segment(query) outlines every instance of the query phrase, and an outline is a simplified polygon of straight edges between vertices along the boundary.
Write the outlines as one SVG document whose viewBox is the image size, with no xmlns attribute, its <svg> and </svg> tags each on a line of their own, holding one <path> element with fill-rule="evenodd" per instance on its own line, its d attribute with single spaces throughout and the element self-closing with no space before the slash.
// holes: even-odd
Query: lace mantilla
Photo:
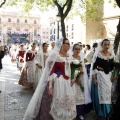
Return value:
<svg viewBox="0 0 120 120">
<path fill-rule="evenodd" d="M 115 57 L 113 55 L 109 56 L 104 56 L 99 52 L 97 57 L 98 57 L 105 60 L 113 59 Z"/>
</svg>

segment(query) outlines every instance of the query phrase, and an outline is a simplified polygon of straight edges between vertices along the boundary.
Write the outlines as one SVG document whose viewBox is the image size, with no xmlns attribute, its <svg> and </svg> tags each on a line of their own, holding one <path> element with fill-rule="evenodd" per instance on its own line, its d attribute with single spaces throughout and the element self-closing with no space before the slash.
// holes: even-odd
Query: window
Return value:
<svg viewBox="0 0 120 120">
<path fill-rule="evenodd" d="M 11 18 L 8 18 L 8 22 L 11 22 Z"/>
<path fill-rule="evenodd" d="M 68 33 L 66 35 L 68 38 Z"/>
<path fill-rule="evenodd" d="M 25 23 L 27 23 L 27 20 L 25 20 Z"/>
<path fill-rule="evenodd" d="M 71 38 L 73 39 L 74 37 L 74 33 L 72 32 Z"/>
<path fill-rule="evenodd" d="M 36 20 L 34 20 L 34 24 L 36 24 Z"/>
<path fill-rule="evenodd" d="M 1 17 L 0 19 L 0 24 L 1 22 Z"/>
<path fill-rule="evenodd" d="M 11 32 L 11 28 L 9 28 L 7 29 L 8 33 Z"/>
<path fill-rule="evenodd" d="M 68 32 L 68 26 L 67 24 L 66 29 Z"/>
<path fill-rule="evenodd" d="M 55 28 L 54 30 L 54 35 L 55 33 Z"/>
<path fill-rule="evenodd" d="M 34 36 L 37 36 L 37 30 L 34 30 Z"/>
<path fill-rule="evenodd" d="M 52 28 L 50 31 L 50 34 L 52 34 Z"/>
<path fill-rule="evenodd" d="M 74 30 L 74 24 L 72 24 L 72 30 Z"/>
<path fill-rule="evenodd" d="M 20 23 L 19 19 L 17 19 L 17 23 Z"/>
</svg>

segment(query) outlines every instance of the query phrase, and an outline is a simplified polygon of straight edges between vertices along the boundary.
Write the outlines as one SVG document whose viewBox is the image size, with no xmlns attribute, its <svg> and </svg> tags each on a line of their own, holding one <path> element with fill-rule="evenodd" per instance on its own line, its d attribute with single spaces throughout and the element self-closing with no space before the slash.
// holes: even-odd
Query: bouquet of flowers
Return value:
<svg viewBox="0 0 120 120">
<path fill-rule="evenodd" d="M 83 71 L 82 62 L 78 60 L 73 60 L 71 66 L 71 76 L 73 80 L 75 76 L 76 81 L 80 86 L 81 90 L 84 91 L 84 86 L 83 75 Z"/>
</svg>

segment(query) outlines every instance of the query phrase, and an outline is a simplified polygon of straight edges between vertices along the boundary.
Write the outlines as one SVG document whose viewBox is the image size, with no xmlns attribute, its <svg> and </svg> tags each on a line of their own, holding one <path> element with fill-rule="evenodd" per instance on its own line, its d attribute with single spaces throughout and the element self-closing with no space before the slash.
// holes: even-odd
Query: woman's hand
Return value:
<svg viewBox="0 0 120 120">
<path fill-rule="evenodd" d="M 97 79 L 94 79 L 94 83 L 97 87 L 98 83 Z"/>
<path fill-rule="evenodd" d="M 48 91 L 48 94 L 52 96 L 53 94 L 53 88 L 51 86 Z"/>
<path fill-rule="evenodd" d="M 2 46 L 0 46 L 0 51 L 4 51 L 4 47 Z"/>
<path fill-rule="evenodd" d="M 71 86 L 73 86 L 74 82 L 75 84 L 76 79 L 72 79 L 71 82 Z"/>
<path fill-rule="evenodd" d="M 112 82 L 113 82 L 119 78 L 116 76 L 110 79 L 111 81 Z"/>
<path fill-rule="evenodd" d="M 41 68 L 41 65 L 40 64 L 36 64 L 38 68 Z"/>
<path fill-rule="evenodd" d="M 79 80 L 76 82 L 80 85 L 81 84 L 81 80 Z"/>
</svg>

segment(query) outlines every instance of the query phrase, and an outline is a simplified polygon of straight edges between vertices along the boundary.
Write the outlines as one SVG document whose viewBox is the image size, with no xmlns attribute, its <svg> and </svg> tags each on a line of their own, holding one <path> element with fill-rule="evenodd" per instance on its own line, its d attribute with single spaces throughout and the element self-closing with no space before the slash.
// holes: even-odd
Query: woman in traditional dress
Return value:
<svg viewBox="0 0 120 120">
<path fill-rule="evenodd" d="M 110 48 L 110 41 L 108 39 L 104 39 L 98 46 L 98 48 L 97 48 L 93 58 L 94 63 L 93 66 L 93 70 L 91 74 L 93 74 L 92 86 L 91 91 L 93 105 L 93 109 L 94 109 L 97 115 L 97 116 L 102 117 L 106 117 L 107 120 L 109 118 L 107 118 L 109 114 L 111 111 L 111 89 L 112 85 L 111 78 L 111 72 L 113 69 L 114 54 Z"/>
<path fill-rule="evenodd" d="M 76 100 L 77 116 L 78 119 L 83 120 L 84 120 L 83 114 L 84 115 L 90 112 L 91 108 L 91 99 L 89 86 L 88 82 L 89 84 L 88 77 L 86 71 L 84 62 L 84 58 L 81 51 L 81 55 L 80 52 L 80 45 L 78 44 L 74 44 L 73 47 L 73 58 L 71 66 L 71 73 L 72 85 L 75 81 Z"/>
<path fill-rule="evenodd" d="M 36 88 L 39 81 L 42 73 L 45 66 L 45 63 L 48 56 L 48 44 L 47 43 L 43 43 L 42 46 L 42 50 L 36 55 L 35 59 L 35 63 L 37 67 L 36 66 L 35 79 L 35 86 L 34 87 Z"/>
<path fill-rule="evenodd" d="M 35 47 L 36 49 L 36 44 L 34 43 L 32 43 L 30 47 L 32 47 L 26 52 L 25 57 L 25 63 L 23 68 L 22 71 L 19 82 L 20 85 L 28 87 L 33 87 L 33 84 L 35 80 L 35 73 L 36 67 L 34 61 L 34 59 L 36 54 Z"/>
<path fill-rule="evenodd" d="M 76 108 L 75 93 L 73 89 L 73 87 L 71 87 L 71 72 L 70 65 L 72 57 L 68 56 L 67 51 L 69 50 L 70 44 L 68 39 L 67 38 L 63 40 L 58 40 L 54 49 L 50 54 L 46 62 L 45 68 L 40 80 L 35 92 L 29 104 L 24 117 L 24 120 L 32 120 L 38 116 L 37 120 L 73 120 L 76 116 Z M 50 80 L 49 85 L 49 94 L 54 96 L 53 97 L 52 101 L 50 98 L 52 96 L 49 96 L 46 90 L 44 92 L 45 87 L 46 89 L 47 81 Z M 52 105 L 49 101 L 49 105 L 46 101 L 47 100 L 51 100 L 52 103 Z M 54 90 L 53 88 L 52 81 L 54 81 Z M 49 118 L 50 114 L 52 117 Z M 44 97 L 45 95 L 46 93 L 46 97 Z M 47 112 L 47 114 L 46 115 L 46 110 Z"/>
<path fill-rule="evenodd" d="M 13 62 L 11 63 L 15 62 L 16 58 L 16 46 L 13 44 L 10 49 L 11 62 Z"/>
<path fill-rule="evenodd" d="M 17 62 L 18 66 L 18 67 L 20 71 L 21 72 L 24 62 L 24 56 L 25 52 L 24 45 L 22 43 L 20 46 L 20 49 L 18 50 L 16 58 L 18 59 L 18 64 Z"/>
</svg>

